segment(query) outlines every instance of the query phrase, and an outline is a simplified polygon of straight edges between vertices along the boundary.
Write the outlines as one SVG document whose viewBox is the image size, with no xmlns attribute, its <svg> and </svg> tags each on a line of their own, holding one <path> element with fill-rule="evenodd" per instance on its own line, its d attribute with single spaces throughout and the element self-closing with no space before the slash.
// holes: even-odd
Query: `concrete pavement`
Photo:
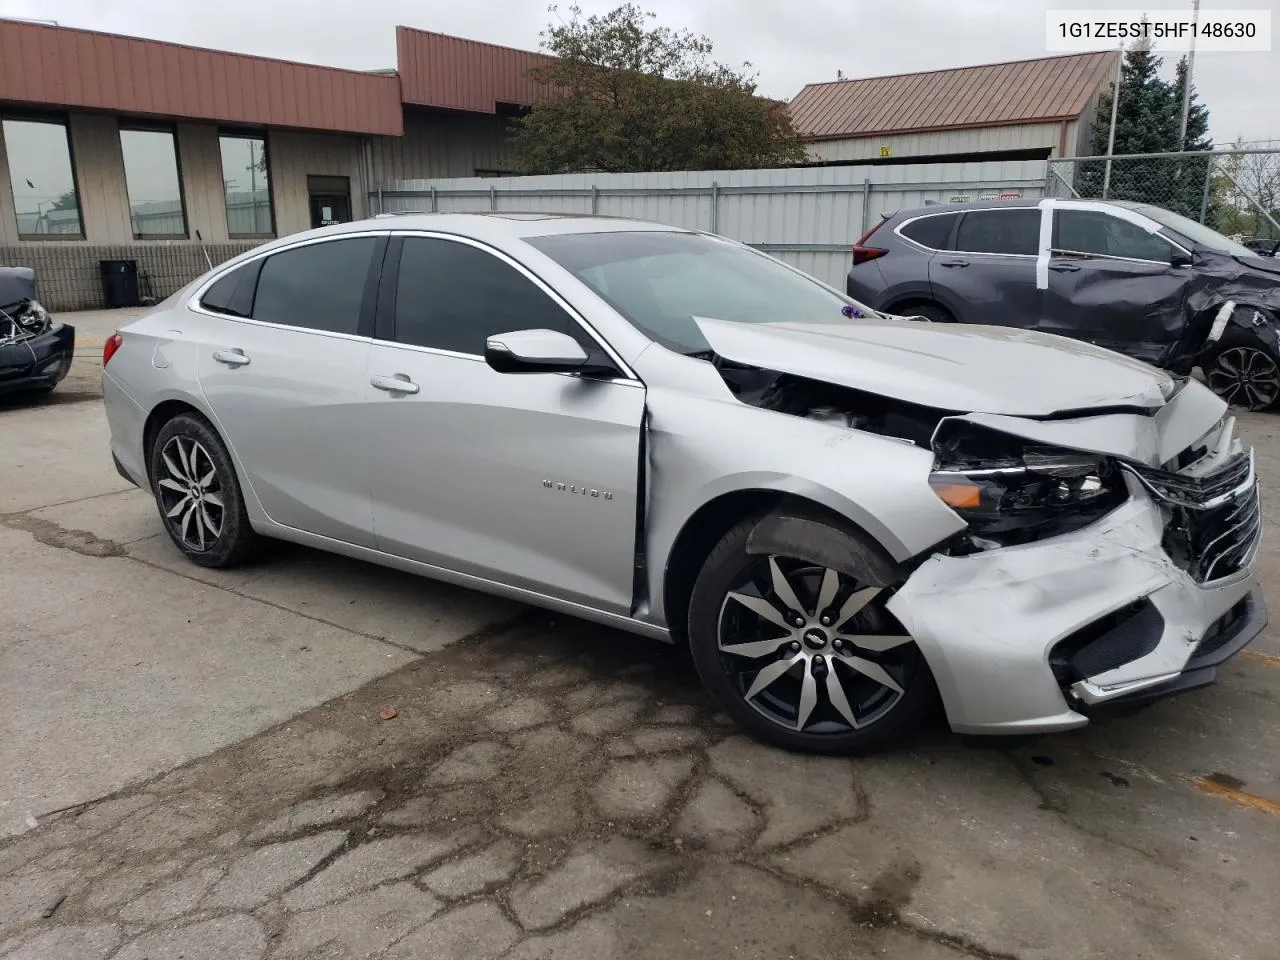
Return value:
<svg viewBox="0 0 1280 960">
<path fill-rule="evenodd" d="M 1280 864 L 1280 632 L 1272 627 L 1209 688 L 1075 733 L 1017 747 L 973 749 L 936 724 L 894 751 L 857 761 L 795 757 L 750 742 L 713 709 L 681 653 L 577 621 L 535 612 L 390 571 L 283 545 L 261 565 L 228 573 L 188 565 L 164 538 L 150 498 L 119 480 L 107 458 L 105 425 L 88 372 L 63 398 L 0 406 L 0 826 L 0 938 L 3 960 L 381 958 L 385 960 L 745 957 L 1073 960 L 1126 958 L 1274 960 L 1280 940 L 1273 917 Z M 1280 417 L 1241 418 L 1257 449 L 1269 525 L 1280 480 Z M 1269 604 L 1280 611 L 1280 546 L 1266 540 L 1260 564 Z M 114 330 L 119 312 L 77 323 L 85 338 Z"/>
</svg>

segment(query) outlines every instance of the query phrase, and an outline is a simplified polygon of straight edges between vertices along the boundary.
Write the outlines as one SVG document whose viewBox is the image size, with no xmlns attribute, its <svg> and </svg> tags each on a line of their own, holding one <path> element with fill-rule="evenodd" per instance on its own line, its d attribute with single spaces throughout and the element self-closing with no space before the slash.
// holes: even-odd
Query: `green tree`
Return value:
<svg viewBox="0 0 1280 960">
<path fill-rule="evenodd" d="M 517 121 L 512 141 L 519 170 L 528 173 L 659 171 L 767 167 L 803 161 L 806 153 L 796 137 L 784 104 L 758 97 L 749 63 L 738 69 L 713 61 L 711 41 L 704 36 L 650 24 L 655 16 L 630 2 L 605 14 L 584 17 L 580 7 L 571 7 L 569 21 L 552 24 L 543 34 L 543 48 L 554 58 L 549 65 L 529 71 L 549 95 Z"/>
<path fill-rule="evenodd" d="M 1187 80 L 1187 58 L 1180 58 L 1173 83 L 1159 77 L 1164 60 L 1153 52 L 1149 43 L 1139 43 L 1126 50 L 1122 69 L 1113 153 L 1119 155 L 1211 150 L 1214 142 L 1208 137 L 1209 112 L 1192 86 L 1186 136 L 1179 140 L 1183 94 Z M 1157 204 L 1195 219 L 1200 219 L 1211 157 L 1171 158 L 1113 160 L 1107 198 Z M 1104 188 L 1106 161 L 1099 160 L 1082 164 L 1074 185 L 1084 197 L 1102 197 Z M 1107 153 L 1113 90 L 1101 94 L 1092 140 L 1092 153 L 1098 157 Z M 1207 221 L 1214 219 L 1214 191 L 1210 191 Z"/>
<path fill-rule="evenodd" d="M 59 196 L 53 203 L 52 210 L 73 210 L 78 209 L 78 199 L 74 190 L 68 190 Z"/>
</svg>

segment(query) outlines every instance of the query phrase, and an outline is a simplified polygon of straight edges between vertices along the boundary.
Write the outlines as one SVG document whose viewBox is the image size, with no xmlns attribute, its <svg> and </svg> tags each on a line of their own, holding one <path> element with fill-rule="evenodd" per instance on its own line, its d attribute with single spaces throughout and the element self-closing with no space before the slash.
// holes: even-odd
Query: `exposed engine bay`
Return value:
<svg viewBox="0 0 1280 960">
<path fill-rule="evenodd" d="M 50 313 L 35 299 L 36 287 L 34 271 L 29 268 L 13 267 L 2 267 L 0 271 L 0 344 L 7 344 L 38 336 L 49 331 L 53 322 Z"/>
<path fill-rule="evenodd" d="M 940 421 L 951 413 L 925 407 L 795 375 L 749 367 L 717 359 L 716 365 L 727 384 L 741 401 L 765 409 L 861 430 L 910 443 L 928 449 L 931 438 Z"/>
<path fill-rule="evenodd" d="M 49 331 L 52 326 L 52 318 L 48 311 L 36 300 L 27 300 L 7 307 L 0 305 L 0 344 L 9 344 L 38 336 Z"/>
</svg>

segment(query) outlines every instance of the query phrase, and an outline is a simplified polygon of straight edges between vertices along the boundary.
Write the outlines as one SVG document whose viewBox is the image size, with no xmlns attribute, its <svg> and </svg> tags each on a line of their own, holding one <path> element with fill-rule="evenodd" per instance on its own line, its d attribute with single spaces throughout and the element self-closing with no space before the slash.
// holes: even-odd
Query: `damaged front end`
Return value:
<svg viewBox="0 0 1280 960">
<path fill-rule="evenodd" d="M 55 321 L 51 315 L 35 298 L 35 273 L 28 268 L 0 268 L 0 393 L 51 389 L 68 374 L 74 353 L 75 328 Z"/>
<path fill-rule="evenodd" d="M 1235 434 L 1235 420 L 1204 402 L 1205 387 L 1191 382 L 1179 416 L 1116 414 L 1136 433 L 1153 433 L 1129 451 L 1167 447 L 1171 437 L 1194 433 L 1194 439 L 1158 464 L 1115 451 L 1043 446 L 1055 423 L 1027 420 L 1025 437 L 973 423 L 973 416 L 943 419 L 933 440 L 937 467 L 929 480 L 938 496 L 967 521 L 967 529 L 939 546 L 909 577 L 888 605 L 924 650 L 937 677 L 954 729 L 969 733 L 1041 733 L 1083 725 L 1089 718 L 1213 682 L 1218 665 L 1247 645 L 1266 625 L 1267 612 L 1251 571 L 1262 533 L 1253 456 Z M 1214 408 L 1220 416 L 1205 429 L 1204 416 Z"/>
</svg>

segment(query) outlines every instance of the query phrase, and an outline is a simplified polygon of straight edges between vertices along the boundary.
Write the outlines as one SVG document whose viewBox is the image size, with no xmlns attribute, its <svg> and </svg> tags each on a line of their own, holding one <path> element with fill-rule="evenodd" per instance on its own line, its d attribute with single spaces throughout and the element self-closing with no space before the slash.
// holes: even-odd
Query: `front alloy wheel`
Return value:
<svg viewBox="0 0 1280 960">
<path fill-rule="evenodd" d="M 1272 355 L 1258 347 L 1236 346 L 1223 350 L 1214 357 L 1205 372 L 1209 387 L 1228 404 L 1254 411 L 1269 409 L 1280 399 L 1280 366 Z"/>
<path fill-rule="evenodd" d="M 760 736 L 789 749 L 844 754 L 871 749 L 906 733 L 917 724 L 932 701 L 932 678 L 916 644 L 885 606 L 893 591 L 825 566 L 782 555 L 749 555 L 736 543 L 727 550 L 716 549 L 696 587 L 690 615 L 690 637 L 699 671 L 712 693 L 738 721 Z M 719 594 L 712 612 L 706 590 L 714 584 Z M 704 623 L 709 612 L 714 623 Z"/>
</svg>

